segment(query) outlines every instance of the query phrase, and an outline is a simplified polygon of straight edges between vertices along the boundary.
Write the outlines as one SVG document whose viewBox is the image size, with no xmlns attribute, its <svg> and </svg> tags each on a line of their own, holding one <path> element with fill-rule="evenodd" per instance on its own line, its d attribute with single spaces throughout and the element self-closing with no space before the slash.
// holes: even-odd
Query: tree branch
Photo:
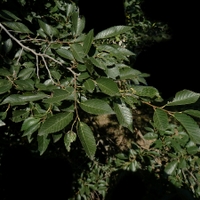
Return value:
<svg viewBox="0 0 200 200">
<path fill-rule="evenodd" d="M 46 62 L 45 57 L 49 59 L 62 66 L 62 63 L 58 61 L 52 57 L 46 54 L 38 53 L 36 52 L 32 49 L 28 47 L 23 44 L 8 31 L 2 24 L 3 23 L 0 23 L 0 27 L 6 32 L 9 37 L 22 47 L 22 51 L 25 50 L 30 52 L 34 54 L 36 58 L 36 59 L 37 75 L 39 79 L 39 66 L 38 57 L 41 57 L 48 72 L 50 79 L 54 82 L 53 78 L 52 77 L 49 69 Z"/>
</svg>

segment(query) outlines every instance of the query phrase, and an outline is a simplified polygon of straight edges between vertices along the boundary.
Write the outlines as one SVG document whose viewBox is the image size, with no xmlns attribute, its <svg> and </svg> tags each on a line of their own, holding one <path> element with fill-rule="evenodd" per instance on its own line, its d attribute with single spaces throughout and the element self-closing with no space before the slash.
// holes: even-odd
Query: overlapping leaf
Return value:
<svg viewBox="0 0 200 200">
<path fill-rule="evenodd" d="M 104 77 L 100 78 L 96 80 L 98 86 L 102 92 L 110 96 L 115 96 L 120 94 L 119 91 L 119 89 L 117 83 L 115 82 L 111 79 Z"/>
<path fill-rule="evenodd" d="M 53 96 L 47 99 L 43 100 L 44 103 L 55 103 L 60 102 L 67 99 L 67 97 L 72 93 L 67 92 L 69 91 L 58 89 L 54 90 L 53 91 Z"/>
<path fill-rule="evenodd" d="M 47 35 L 51 37 L 56 36 L 59 34 L 59 31 L 54 27 L 46 23 L 41 20 L 38 20 L 39 24 L 39 25 Z"/>
<path fill-rule="evenodd" d="M 66 113 L 62 113 L 56 114 L 49 118 L 42 124 L 40 129 L 39 130 L 38 135 L 43 136 L 41 135 L 46 135 L 48 134 L 57 132 L 65 128 L 73 119 L 73 113 L 65 112 Z"/>
<path fill-rule="evenodd" d="M 192 141 L 197 144 L 200 144 L 200 129 L 197 123 L 197 122 L 194 121 L 194 119 L 187 115 L 183 113 L 175 113 L 174 116 L 181 124 L 184 127 Z"/>
<path fill-rule="evenodd" d="M 114 114 L 114 112 L 107 102 L 99 99 L 92 99 L 85 101 L 81 103 L 80 104 L 81 109 L 88 113 L 96 115 L 110 114 Z"/>
</svg>

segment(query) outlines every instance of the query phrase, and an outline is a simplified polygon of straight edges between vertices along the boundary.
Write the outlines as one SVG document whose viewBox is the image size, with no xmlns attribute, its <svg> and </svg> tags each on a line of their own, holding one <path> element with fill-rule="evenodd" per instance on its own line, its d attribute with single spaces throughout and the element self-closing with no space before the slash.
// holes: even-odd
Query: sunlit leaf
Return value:
<svg viewBox="0 0 200 200">
<path fill-rule="evenodd" d="M 0 127 L 3 126 L 7 125 L 1 120 L 0 121 Z"/>
<path fill-rule="evenodd" d="M 40 127 L 40 123 L 35 123 L 37 124 L 34 124 L 29 127 L 25 130 L 24 131 L 23 136 L 22 134 L 23 138 L 25 136 L 27 136 L 30 141 L 32 134 L 36 132 L 39 128 Z"/>
<path fill-rule="evenodd" d="M 131 30 L 131 27 L 125 26 L 115 26 L 110 28 L 109 28 L 100 32 L 96 35 L 94 39 L 96 40 L 99 39 L 104 39 L 112 37 L 119 35 L 123 33 L 125 33 Z"/>
<path fill-rule="evenodd" d="M 39 92 L 35 94 L 27 94 L 21 95 L 17 94 L 13 94 L 4 99 L 2 103 L 1 104 L 1 105 L 5 104 L 18 105 L 23 105 L 27 103 L 25 102 L 35 101 L 40 100 L 48 96 L 48 95 L 45 94 L 41 92 Z"/>
<path fill-rule="evenodd" d="M 174 160 L 176 161 L 173 161 L 169 163 L 166 165 L 164 170 L 166 174 L 171 175 L 175 172 L 176 169 L 178 164 L 178 160 Z"/>
<path fill-rule="evenodd" d="M 19 22 L 1 22 L 9 28 L 20 33 L 32 33 L 28 28 L 28 27 L 23 24 Z"/>
<path fill-rule="evenodd" d="M 67 132 L 64 137 L 64 143 L 66 148 L 69 153 L 71 148 L 71 143 L 75 141 L 77 136 L 76 133 L 70 130 L 70 131 Z"/>
<path fill-rule="evenodd" d="M 36 124 L 39 124 L 37 123 L 41 120 L 40 119 L 32 117 L 28 117 L 27 120 L 26 118 L 22 124 L 21 130 L 24 131 L 28 129 L 30 127 Z"/>
<path fill-rule="evenodd" d="M 195 103 L 199 98 L 200 94 L 189 90 L 183 90 L 181 91 L 176 93 L 175 97 L 172 102 L 167 103 L 166 106 L 172 106 L 183 105 Z"/>
</svg>

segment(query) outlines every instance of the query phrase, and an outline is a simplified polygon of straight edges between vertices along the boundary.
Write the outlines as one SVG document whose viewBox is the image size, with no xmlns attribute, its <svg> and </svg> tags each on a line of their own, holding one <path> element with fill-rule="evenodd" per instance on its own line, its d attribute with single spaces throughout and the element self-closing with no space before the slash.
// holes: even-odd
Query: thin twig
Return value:
<svg viewBox="0 0 200 200">
<path fill-rule="evenodd" d="M 8 31 L 2 24 L 3 23 L 0 23 L 0 27 L 8 34 L 11 39 L 12 39 L 18 44 L 23 48 L 21 49 L 28 51 L 32 53 L 36 56 L 36 61 L 37 73 L 38 79 L 39 77 L 39 66 L 38 57 L 41 57 L 44 63 L 49 75 L 50 79 L 54 82 L 53 78 L 52 77 L 49 69 L 46 62 L 45 57 L 51 60 L 60 65 L 61 65 L 63 64 L 50 56 L 46 54 L 43 54 L 35 52 L 34 50 L 28 47 L 23 44 Z"/>
</svg>

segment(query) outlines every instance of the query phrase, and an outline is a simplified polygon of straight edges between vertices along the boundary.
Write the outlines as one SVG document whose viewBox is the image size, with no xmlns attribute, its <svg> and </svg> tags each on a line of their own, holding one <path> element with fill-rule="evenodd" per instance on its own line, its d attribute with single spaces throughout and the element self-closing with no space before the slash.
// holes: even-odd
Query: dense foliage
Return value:
<svg viewBox="0 0 200 200">
<path fill-rule="evenodd" d="M 27 142 L 31 144 L 37 141 L 39 151 L 41 156 L 48 150 L 48 146 L 52 143 L 62 142 L 68 152 L 82 155 L 82 148 L 90 160 L 85 168 L 79 169 L 83 172 L 74 185 L 74 199 L 104 199 L 108 191 L 110 191 L 109 180 L 111 173 L 121 169 L 132 171 L 143 170 L 148 171 L 168 181 L 178 188 L 182 188 L 189 195 L 188 199 L 199 198 L 200 194 L 199 156 L 200 130 L 198 123 L 200 112 L 197 107 L 200 94 L 187 90 L 179 91 L 171 101 L 167 102 L 162 99 L 156 88 L 147 85 L 145 78 L 147 75 L 132 67 L 131 58 L 144 46 L 146 41 L 153 42 L 153 34 L 148 37 L 148 33 L 158 32 L 159 39 L 164 38 L 167 34 L 166 26 L 158 24 L 154 26 L 142 16 L 139 6 L 140 1 L 126 1 L 127 17 L 129 26 L 117 26 L 109 28 L 95 35 L 92 30 L 84 34 L 85 18 L 79 16 L 79 10 L 74 3 L 69 4 L 64 1 L 42 1 L 43 5 L 41 9 L 34 9 L 38 6 L 35 1 L 20 1 L 16 2 L 21 6 L 19 10 L 15 12 L 7 6 L 0 13 L 0 119 L 1 133 L 9 137 L 14 134 L 27 138 Z M 120 127 L 117 131 L 122 130 L 127 142 L 123 150 L 113 151 L 117 154 L 107 150 L 104 164 L 98 162 L 97 152 L 106 129 L 101 133 L 95 131 L 96 125 L 90 121 L 101 115 L 115 116 Z M 135 114 L 138 110 L 148 115 L 147 120 L 138 125 L 136 121 L 140 116 Z M 130 11 L 130 5 L 135 8 L 134 12 Z M 129 51 L 131 45 L 136 52 Z M 186 190 L 192 192 L 191 197 Z M 4 1 L 4 6 L 10 2 Z M 161 31 L 166 29 L 163 35 Z M 79 147 L 79 141 L 83 147 Z"/>
</svg>

